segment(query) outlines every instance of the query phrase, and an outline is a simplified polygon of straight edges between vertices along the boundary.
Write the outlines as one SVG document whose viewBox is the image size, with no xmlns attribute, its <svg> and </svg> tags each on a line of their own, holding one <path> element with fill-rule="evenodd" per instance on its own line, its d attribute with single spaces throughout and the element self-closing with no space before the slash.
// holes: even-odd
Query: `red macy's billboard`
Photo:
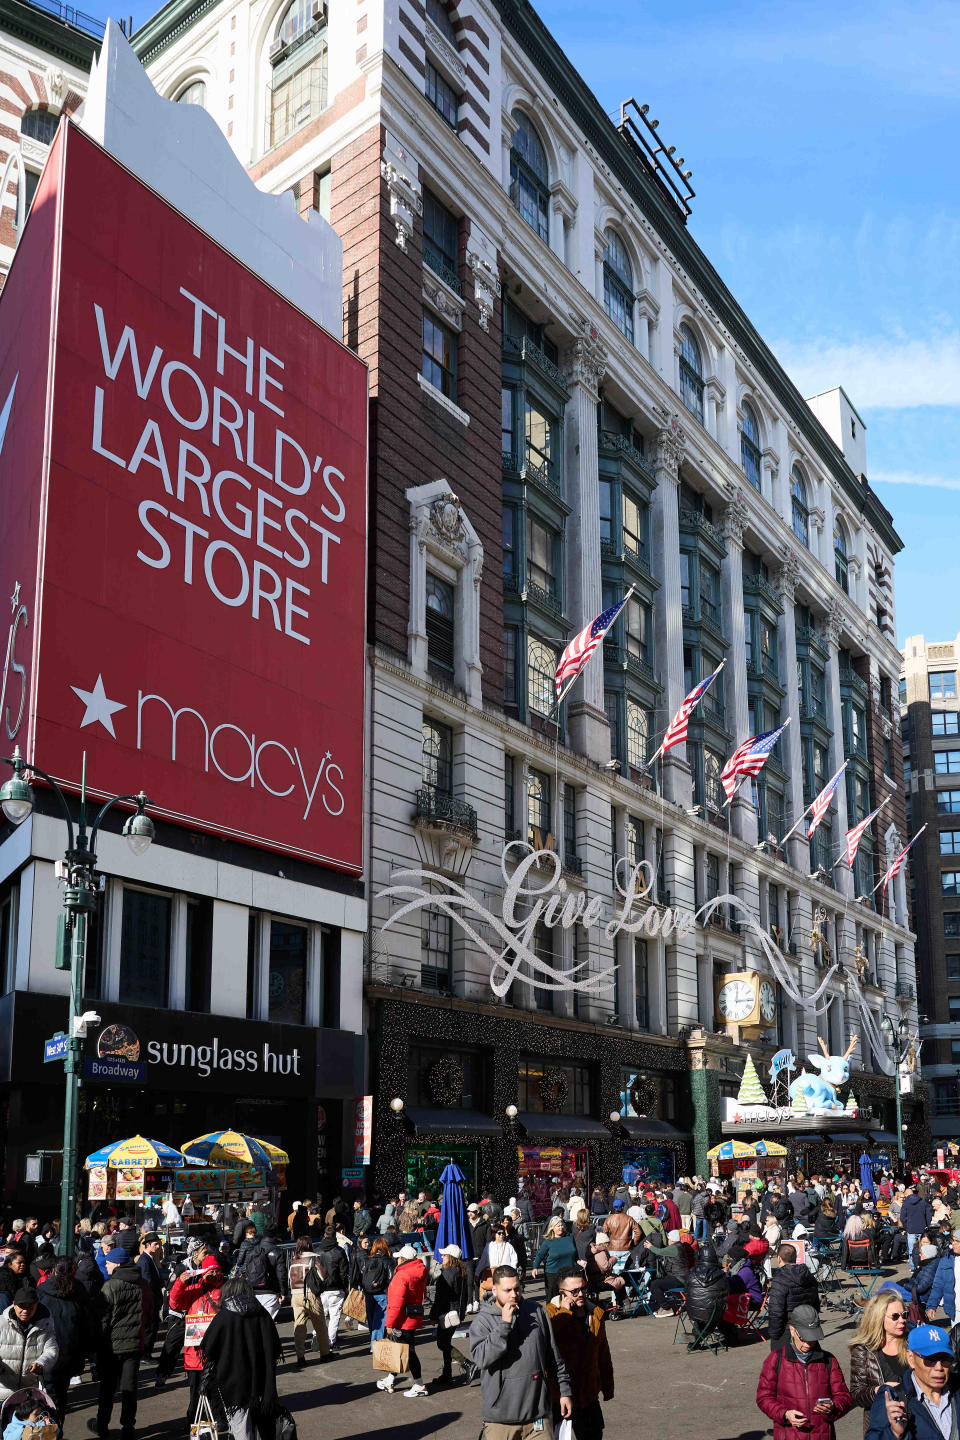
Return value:
<svg viewBox="0 0 960 1440">
<path fill-rule="evenodd" d="M 361 865 L 366 509 L 366 370 L 355 356 L 202 233 L 73 126 L 56 140 L 0 302 L 0 596 L 10 598 L 0 737 L 74 789 L 86 750 L 88 779 L 100 793 L 145 789 L 157 814 L 359 873 Z"/>
</svg>

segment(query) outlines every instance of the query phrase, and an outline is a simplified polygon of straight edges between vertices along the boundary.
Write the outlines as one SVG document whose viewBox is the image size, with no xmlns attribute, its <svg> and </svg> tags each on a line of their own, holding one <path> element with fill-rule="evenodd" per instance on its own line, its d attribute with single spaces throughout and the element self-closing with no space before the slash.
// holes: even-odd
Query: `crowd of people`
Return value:
<svg viewBox="0 0 960 1440">
<path fill-rule="evenodd" d="M 380 1362 L 385 1340 L 398 1360 L 380 1372 L 379 1391 L 417 1400 L 434 1388 L 479 1380 L 487 1440 L 527 1440 L 569 1419 L 573 1440 L 599 1440 L 604 1428 L 602 1402 L 615 1394 L 607 1324 L 636 1311 L 684 1325 L 691 1352 L 733 1344 L 744 1333 L 743 1316 L 761 1317 L 771 1344 L 758 1381 L 757 1402 L 781 1440 L 794 1428 L 830 1440 L 836 1419 L 860 1405 L 871 1440 L 899 1440 L 906 1431 L 955 1440 L 952 1330 L 960 1295 L 960 1200 L 956 1188 L 923 1174 L 895 1179 L 881 1173 L 865 1188 L 858 1176 L 780 1175 L 739 1188 L 730 1180 L 682 1178 L 672 1187 L 622 1183 L 606 1193 L 555 1184 L 548 1214 L 535 1219 L 531 1197 L 522 1189 L 503 1204 L 482 1195 L 466 1204 L 463 1243 L 435 1247 L 440 1198 L 425 1191 L 368 1205 L 363 1197 L 296 1203 L 274 1223 L 259 1207 L 226 1207 L 185 1229 L 170 1202 L 132 1219 L 97 1212 L 77 1225 L 74 1256 L 61 1255 L 57 1225 L 14 1219 L 0 1248 L 0 1395 L 4 1440 L 19 1440 L 45 1417 L 61 1431 L 71 1391 L 88 1369 L 99 1390 L 89 1430 L 107 1440 L 118 1400 L 121 1440 L 135 1440 L 138 1402 L 147 1382 L 160 1389 L 182 1368 L 187 1380 L 187 1424 L 205 1398 L 234 1440 L 275 1440 L 278 1366 L 284 1355 L 277 1320 L 293 1314 L 293 1364 L 330 1363 L 338 1355 L 345 1326 L 353 1326 Z M 829 1251 L 841 1268 L 907 1265 L 864 1302 L 850 1345 L 848 1372 L 821 1344 L 824 1258 Z M 436 1371 L 421 1349 L 429 1326 L 437 1350 Z M 140 1372 L 149 1358 L 156 1363 L 149 1383 Z"/>
</svg>

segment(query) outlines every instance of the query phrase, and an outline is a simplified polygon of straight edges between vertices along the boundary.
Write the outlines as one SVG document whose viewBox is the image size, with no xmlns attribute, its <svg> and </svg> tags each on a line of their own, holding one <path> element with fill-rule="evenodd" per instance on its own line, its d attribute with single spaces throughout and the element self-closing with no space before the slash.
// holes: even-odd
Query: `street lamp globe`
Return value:
<svg viewBox="0 0 960 1440">
<path fill-rule="evenodd" d="M 609 1117 L 611 1124 L 615 1125 L 620 1123 L 622 1117 L 620 1111 L 611 1111 Z"/>
<path fill-rule="evenodd" d="M 390 1107 L 394 1114 L 398 1115 L 404 1110 L 404 1101 L 399 1097 L 395 1097 L 390 1102 Z"/>
<path fill-rule="evenodd" d="M 31 785 L 19 775 L 15 774 L 0 786 L 0 805 L 6 818 L 14 825 L 18 825 L 30 815 L 35 803 L 35 796 Z"/>
<path fill-rule="evenodd" d="M 516 1119 L 518 1114 L 518 1107 L 514 1104 L 510 1103 L 505 1109 L 505 1113 L 508 1120 L 512 1121 Z"/>
<path fill-rule="evenodd" d="M 127 840 L 132 853 L 137 856 L 143 855 L 150 846 L 155 837 L 155 827 L 151 818 L 141 811 L 127 818 L 122 828 L 122 833 Z"/>
<path fill-rule="evenodd" d="M 894 1032 L 894 1026 L 888 1015 L 884 1015 L 880 1021 L 880 1028 L 888 1044 L 892 1041 Z"/>
</svg>

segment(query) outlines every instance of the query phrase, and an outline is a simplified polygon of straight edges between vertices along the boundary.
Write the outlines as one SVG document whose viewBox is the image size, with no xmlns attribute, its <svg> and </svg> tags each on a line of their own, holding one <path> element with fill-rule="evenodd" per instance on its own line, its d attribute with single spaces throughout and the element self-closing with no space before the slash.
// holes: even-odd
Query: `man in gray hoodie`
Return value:
<svg viewBox="0 0 960 1440">
<path fill-rule="evenodd" d="M 470 1327 L 471 1355 L 481 1374 L 483 1434 L 485 1440 L 552 1440 L 551 1378 L 560 1392 L 560 1415 L 565 1418 L 572 1416 L 571 1386 L 568 1372 L 554 1342 L 551 1326 L 544 1308 L 522 1298 L 517 1269 L 506 1265 L 494 1269 L 492 1290 L 483 1301 Z"/>
</svg>

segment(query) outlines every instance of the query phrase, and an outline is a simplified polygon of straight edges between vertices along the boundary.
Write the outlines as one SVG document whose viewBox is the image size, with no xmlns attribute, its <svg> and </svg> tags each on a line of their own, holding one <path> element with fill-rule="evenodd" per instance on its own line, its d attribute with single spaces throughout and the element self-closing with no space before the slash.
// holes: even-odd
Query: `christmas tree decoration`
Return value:
<svg viewBox="0 0 960 1440">
<path fill-rule="evenodd" d="M 802 1089 L 797 1088 L 792 1090 L 791 1108 L 794 1114 L 804 1114 L 808 1113 L 808 1106 Z"/>
<path fill-rule="evenodd" d="M 748 1054 L 737 1099 L 739 1105 L 768 1105 L 768 1100 L 762 1086 L 752 1057 Z"/>
</svg>

